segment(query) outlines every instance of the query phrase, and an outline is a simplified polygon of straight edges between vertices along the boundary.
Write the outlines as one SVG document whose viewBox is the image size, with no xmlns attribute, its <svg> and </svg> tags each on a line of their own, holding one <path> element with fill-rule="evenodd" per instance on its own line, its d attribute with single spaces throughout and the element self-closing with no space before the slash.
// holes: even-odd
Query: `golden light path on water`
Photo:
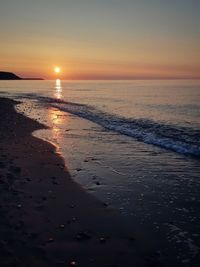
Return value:
<svg viewBox="0 0 200 267">
<path fill-rule="evenodd" d="M 55 91 L 54 95 L 56 98 L 57 99 L 61 99 L 62 97 L 62 87 L 61 80 L 60 79 L 56 79 L 55 87 Z"/>
<path fill-rule="evenodd" d="M 60 137 L 60 130 L 59 125 L 63 124 L 63 112 L 60 111 L 53 107 L 50 107 L 48 110 L 48 114 L 51 122 L 52 124 L 52 139 L 55 146 L 56 144 L 57 150 L 57 152 L 61 152 L 60 151 L 58 144 L 58 140 Z M 56 79 L 55 83 L 54 92 L 54 97 L 59 100 L 62 99 L 62 86 L 61 81 L 60 79 Z"/>
<path fill-rule="evenodd" d="M 60 135 L 61 134 L 60 125 L 62 125 L 64 122 L 64 117 L 62 112 L 53 107 L 50 107 L 48 110 L 48 116 L 50 120 L 51 124 L 51 137 L 49 141 L 53 143 L 53 144 L 56 148 L 56 152 L 59 154 L 61 154 L 59 143 Z"/>
</svg>

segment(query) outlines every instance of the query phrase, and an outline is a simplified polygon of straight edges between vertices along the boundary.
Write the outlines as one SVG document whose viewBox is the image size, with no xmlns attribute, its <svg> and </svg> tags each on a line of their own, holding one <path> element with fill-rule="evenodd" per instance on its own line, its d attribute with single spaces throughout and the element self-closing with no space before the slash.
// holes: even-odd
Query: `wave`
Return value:
<svg viewBox="0 0 200 267">
<path fill-rule="evenodd" d="M 62 111 L 70 113 L 82 118 L 86 119 L 99 125 L 106 129 L 128 136 L 132 137 L 138 140 L 152 145 L 156 145 L 182 154 L 200 157 L 200 131 L 187 127 L 183 127 L 165 124 L 148 119 L 131 119 L 117 116 L 114 114 L 110 114 L 102 111 L 92 106 L 88 105 L 64 101 L 46 97 L 40 97 L 42 96 L 36 98 L 42 103 L 48 103 L 52 106 Z M 31 96 L 35 99 L 35 94 Z M 31 98 L 30 94 L 26 97 Z"/>
</svg>

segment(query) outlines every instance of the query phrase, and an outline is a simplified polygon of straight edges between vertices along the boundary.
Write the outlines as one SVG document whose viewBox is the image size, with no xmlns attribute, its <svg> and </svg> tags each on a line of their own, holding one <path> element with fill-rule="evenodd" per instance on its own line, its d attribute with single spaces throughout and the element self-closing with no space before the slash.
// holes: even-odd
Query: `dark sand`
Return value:
<svg viewBox="0 0 200 267">
<path fill-rule="evenodd" d="M 161 266 L 154 255 L 146 254 L 141 240 L 136 237 L 136 233 L 123 220 L 118 213 L 92 197 L 73 181 L 61 156 L 57 154 L 54 146 L 31 135 L 34 130 L 46 127 L 37 122 L 17 113 L 13 107 L 17 102 L 0 97 L 0 262 L 0 266 L 38 267 L 43 266 L 93 266 L 97 267 L 132 266 Z"/>
</svg>

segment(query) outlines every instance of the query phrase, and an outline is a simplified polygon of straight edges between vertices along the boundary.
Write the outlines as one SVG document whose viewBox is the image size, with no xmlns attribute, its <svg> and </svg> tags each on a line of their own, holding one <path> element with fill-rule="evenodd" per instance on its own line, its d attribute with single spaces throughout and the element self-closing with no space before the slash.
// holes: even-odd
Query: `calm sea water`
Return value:
<svg viewBox="0 0 200 267">
<path fill-rule="evenodd" d="M 0 81 L 0 95 L 8 96 L 24 102 L 16 108 L 21 112 L 51 127 L 50 130 L 41 130 L 34 133 L 36 136 L 54 143 L 65 159 L 66 163 L 73 178 L 92 194 L 109 205 L 117 209 L 128 219 L 130 226 L 149 237 L 160 252 L 168 261 L 176 259 L 178 266 L 191 266 L 199 258 L 200 244 L 200 122 L 200 81 L 117 81 L 73 82 L 56 80 L 58 81 Z"/>
<path fill-rule="evenodd" d="M 31 99 L 39 99 L 40 101 L 53 102 L 57 99 L 57 103 L 54 103 L 59 109 L 89 120 L 102 126 L 107 129 L 130 136 L 144 142 L 160 146 L 180 153 L 189 154 L 196 156 L 200 156 L 200 119 L 200 86 L 198 81 L 143 81 L 111 82 L 71 82 L 58 80 L 56 81 L 37 81 L 1 82 L 0 86 L 1 90 L 12 93 L 22 93 Z"/>
</svg>

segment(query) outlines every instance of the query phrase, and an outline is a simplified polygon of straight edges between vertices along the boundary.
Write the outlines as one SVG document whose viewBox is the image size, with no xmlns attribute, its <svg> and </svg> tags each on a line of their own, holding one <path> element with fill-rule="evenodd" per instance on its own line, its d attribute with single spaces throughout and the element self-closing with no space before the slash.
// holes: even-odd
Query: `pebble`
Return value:
<svg viewBox="0 0 200 267">
<path fill-rule="evenodd" d="M 71 261 L 69 264 L 69 266 L 78 266 L 77 262 L 75 261 Z"/>
<path fill-rule="evenodd" d="M 48 242 L 53 242 L 54 240 L 54 238 L 50 237 L 48 240 Z"/>
</svg>

